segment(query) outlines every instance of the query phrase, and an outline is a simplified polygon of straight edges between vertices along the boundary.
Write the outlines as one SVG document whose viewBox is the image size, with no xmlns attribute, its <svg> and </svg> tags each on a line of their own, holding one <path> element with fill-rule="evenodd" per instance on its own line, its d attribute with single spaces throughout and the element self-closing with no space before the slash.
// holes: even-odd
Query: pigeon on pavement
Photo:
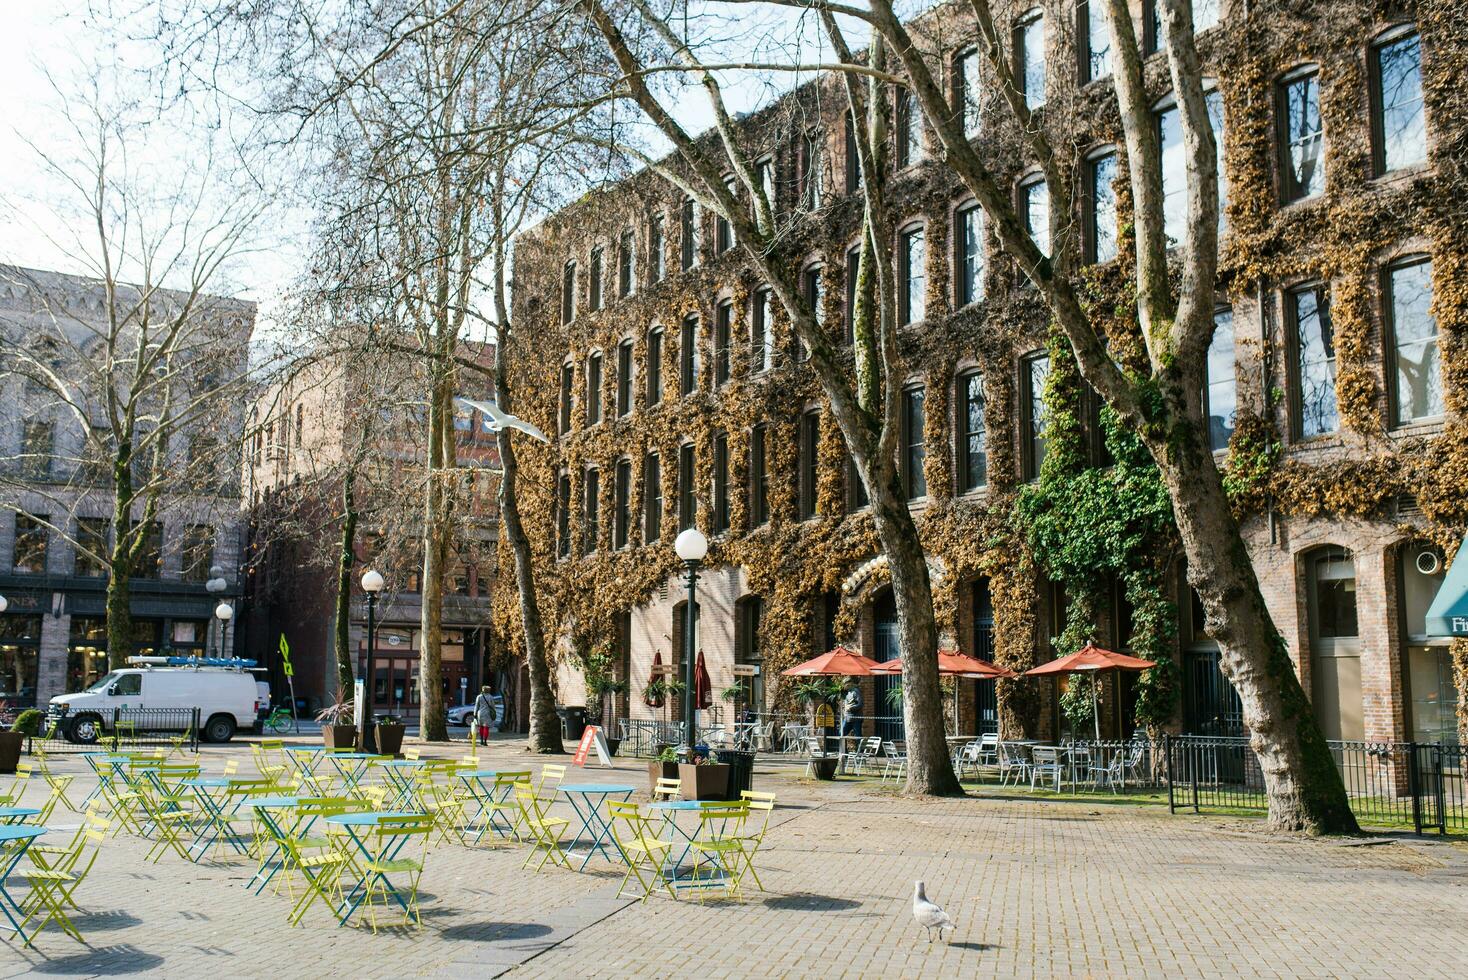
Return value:
<svg viewBox="0 0 1468 980">
<path fill-rule="evenodd" d="M 955 930 L 956 926 L 942 908 L 929 900 L 925 893 L 924 882 L 916 880 L 912 906 L 912 914 L 917 923 L 927 931 L 929 940 L 931 943 L 933 931 L 937 931 L 939 940 L 943 939 L 944 930 Z"/>
</svg>

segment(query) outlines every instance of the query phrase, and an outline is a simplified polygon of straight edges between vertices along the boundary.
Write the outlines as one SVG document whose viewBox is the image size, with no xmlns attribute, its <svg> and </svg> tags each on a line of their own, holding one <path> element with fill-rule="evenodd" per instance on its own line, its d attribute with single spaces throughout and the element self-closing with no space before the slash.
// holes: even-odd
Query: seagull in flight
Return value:
<svg viewBox="0 0 1468 980">
<path fill-rule="evenodd" d="M 915 921 L 927 931 L 930 943 L 933 937 L 933 930 L 937 931 L 938 937 L 941 941 L 945 930 L 953 931 L 957 927 L 942 908 L 928 899 L 925 893 L 924 881 L 915 881 L 912 911 Z"/>
<path fill-rule="evenodd" d="M 487 426 L 489 430 L 496 433 L 506 428 L 522 431 L 532 437 L 546 443 L 551 441 L 540 428 L 513 415 L 505 413 L 499 409 L 495 402 L 456 397 L 455 402 L 483 413 L 487 420 Z"/>
</svg>

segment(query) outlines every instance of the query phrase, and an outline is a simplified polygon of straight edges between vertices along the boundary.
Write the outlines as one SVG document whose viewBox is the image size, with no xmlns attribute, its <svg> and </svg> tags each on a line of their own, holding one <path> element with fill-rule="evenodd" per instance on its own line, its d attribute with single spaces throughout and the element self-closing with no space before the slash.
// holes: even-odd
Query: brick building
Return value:
<svg viewBox="0 0 1468 980">
<path fill-rule="evenodd" d="M 313 362 L 255 397 L 245 459 L 245 481 L 251 536 L 246 579 L 246 650 L 271 669 L 272 691 L 282 698 L 287 690 L 278 648 L 282 634 L 290 643 L 296 695 L 310 711 L 329 701 L 337 686 L 333 652 L 343 480 L 353 468 L 359 513 L 349 641 L 356 653 L 356 676 L 364 677 L 367 646 L 366 602 L 357 583 L 365 569 L 375 567 L 387 581 L 378 603 L 374 670 L 375 712 L 416 718 L 419 704 L 422 447 L 422 382 L 409 355 L 353 356 L 342 352 Z M 442 671 L 445 705 L 456 705 L 485 679 L 497 514 L 498 450 L 481 414 L 461 407 L 455 418 L 457 476 L 456 559 L 448 573 L 443 608 Z M 493 365 L 494 345 L 464 343 L 460 356 L 488 368 Z M 489 376 L 465 371 L 465 396 L 482 399 L 492 392 Z"/>
<path fill-rule="evenodd" d="M 110 326 L 102 281 L 54 272 L 0 266 L 0 345 L 22 347 L 49 365 L 70 391 L 63 398 L 9 351 L 0 372 L 0 591 L 9 605 L 0 619 L 0 699 L 15 707 L 45 704 L 55 695 L 83 689 L 107 672 L 106 602 L 107 568 L 74 544 L 83 540 L 104 551 L 110 541 L 113 497 L 106 474 L 112 430 L 107 421 L 106 393 L 96 379 L 105 362 Z M 157 516 L 130 584 L 135 654 L 228 655 L 234 648 L 234 622 L 221 629 L 213 615 L 218 600 L 238 597 L 240 553 L 243 534 L 236 448 L 243 434 L 245 390 L 242 384 L 255 317 L 255 304 L 219 297 L 193 298 L 195 312 L 180 334 L 175 385 L 177 397 L 207 399 L 208 409 L 177 426 L 168 436 L 165 455 L 168 474 L 160 491 Z M 160 311 L 191 300 L 185 293 L 156 289 L 148 299 Z M 123 312 L 141 304 L 139 288 L 118 284 L 117 308 Z M 227 590 L 217 598 L 204 587 L 215 564 L 224 570 Z M 137 323 L 130 317 L 119 332 L 118 355 L 126 350 Z M 138 499 L 133 520 L 143 520 L 144 500 Z M 139 476 L 138 486 L 157 484 L 152 476 Z M 88 430 L 79 422 L 79 410 L 86 412 Z"/>
<path fill-rule="evenodd" d="M 1447 642 L 1424 636 L 1424 611 L 1442 577 L 1442 548 L 1468 520 L 1456 467 L 1463 465 L 1462 240 L 1463 167 L 1451 155 L 1468 124 L 1450 81 L 1463 27 L 1414 4 L 1332 3 L 1329 17 L 1295 3 L 1194 2 L 1226 201 L 1216 333 L 1208 357 L 1206 404 L 1217 461 L 1239 475 L 1253 458 L 1265 474 L 1239 495 L 1245 537 L 1269 605 L 1329 737 L 1378 740 L 1454 738 L 1460 692 Z M 527 448 L 526 481 L 559 648 L 558 701 L 582 703 L 581 656 L 605 651 L 632 688 L 620 708 L 638 718 L 663 714 L 641 702 L 654 655 L 679 658 L 684 600 L 671 538 L 695 523 L 713 542 L 701 584 L 700 641 L 717 691 L 732 682 L 735 662 L 763 664 L 756 707 L 776 709 L 778 669 L 844 641 L 879 659 L 897 655 L 893 606 L 859 483 L 782 310 L 751 272 L 727 225 L 650 171 L 585 196 L 518 242 L 515 301 L 525 343 L 517 393 L 521 410 L 558 436 L 547 454 Z M 976 555 L 976 539 L 1004 520 L 1046 453 L 1047 316 L 902 97 L 896 97 L 892 189 L 901 350 L 912 372 L 903 390 L 902 473 L 928 554 L 944 643 L 1020 668 L 1052 658 L 1068 598 L 1010 544 Z M 862 202 L 839 80 L 823 76 L 738 123 L 789 233 L 781 241 L 825 327 L 839 337 L 848 324 Z M 1066 123 L 1081 188 L 1072 201 L 1088 259 L 1104 274 L 1124 237 L 1119 140 L 1103 26 L 1092 6 L 1060 2 L 995 5 L 1011 27 L 1029 96 Z M 973 136 L 1013 184 L 1017 210 L 1037 228 L 1051 201 L 998 110 L 967 11 L 946 6 L 923 16 L 956 104 L 974 104 Z M 1177 731 L 1228 734 L 1242 729 L 1238 706 L 1176 560 L 1166 572 L 1176 611 Z M 1179 127 L 1150 4 L 1136 3 L 1164 159 L 1163 192 L 1170 233 L 1185 216 Z M 992 681 L 960 681 L 961 730 L 991 730 L 1002 721 Z M 1101 641 L 1126 649 L 1132 610 L 1116 584 L 1097 615 Z M 1052 737 L 1066 726 L 1049 684 L 1026 707 L 1023 729 Z M 1131 681 L 1109 681 L 1102 724 L 1114 735 L 1130 731 Z M 890 681 L 867 682 L 867 713 L 884 715 Z"/>
</svg>

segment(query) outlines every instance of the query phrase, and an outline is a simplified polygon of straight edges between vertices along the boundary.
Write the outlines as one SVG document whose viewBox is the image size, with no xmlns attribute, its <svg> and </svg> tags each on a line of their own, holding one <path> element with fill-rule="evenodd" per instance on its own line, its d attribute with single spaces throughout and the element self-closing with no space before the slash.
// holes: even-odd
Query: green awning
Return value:
<svg viewBox="0 0 1468 980">
<path fill-rule="evenodd" d="M 1426 615 L 1426 633 L 1435 636 L 1468 636 L 1468 537 L 1465 537 L 1441 586 Z"/>
</svg>

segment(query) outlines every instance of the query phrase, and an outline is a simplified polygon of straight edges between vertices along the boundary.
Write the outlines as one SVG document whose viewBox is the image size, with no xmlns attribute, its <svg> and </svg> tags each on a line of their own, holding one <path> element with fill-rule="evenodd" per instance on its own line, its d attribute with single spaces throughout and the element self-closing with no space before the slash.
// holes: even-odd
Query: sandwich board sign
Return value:
<svg viewBox="0 0 1468 980">
<path fill-rule="evenodd" d="M 612 768 L 609 747 L 600 726 L 587 725 L 573 757 L 573 764 L 579 767 L 584 767 L 590 753 L 594 748 L 601 766 Z"/>
</svg>

